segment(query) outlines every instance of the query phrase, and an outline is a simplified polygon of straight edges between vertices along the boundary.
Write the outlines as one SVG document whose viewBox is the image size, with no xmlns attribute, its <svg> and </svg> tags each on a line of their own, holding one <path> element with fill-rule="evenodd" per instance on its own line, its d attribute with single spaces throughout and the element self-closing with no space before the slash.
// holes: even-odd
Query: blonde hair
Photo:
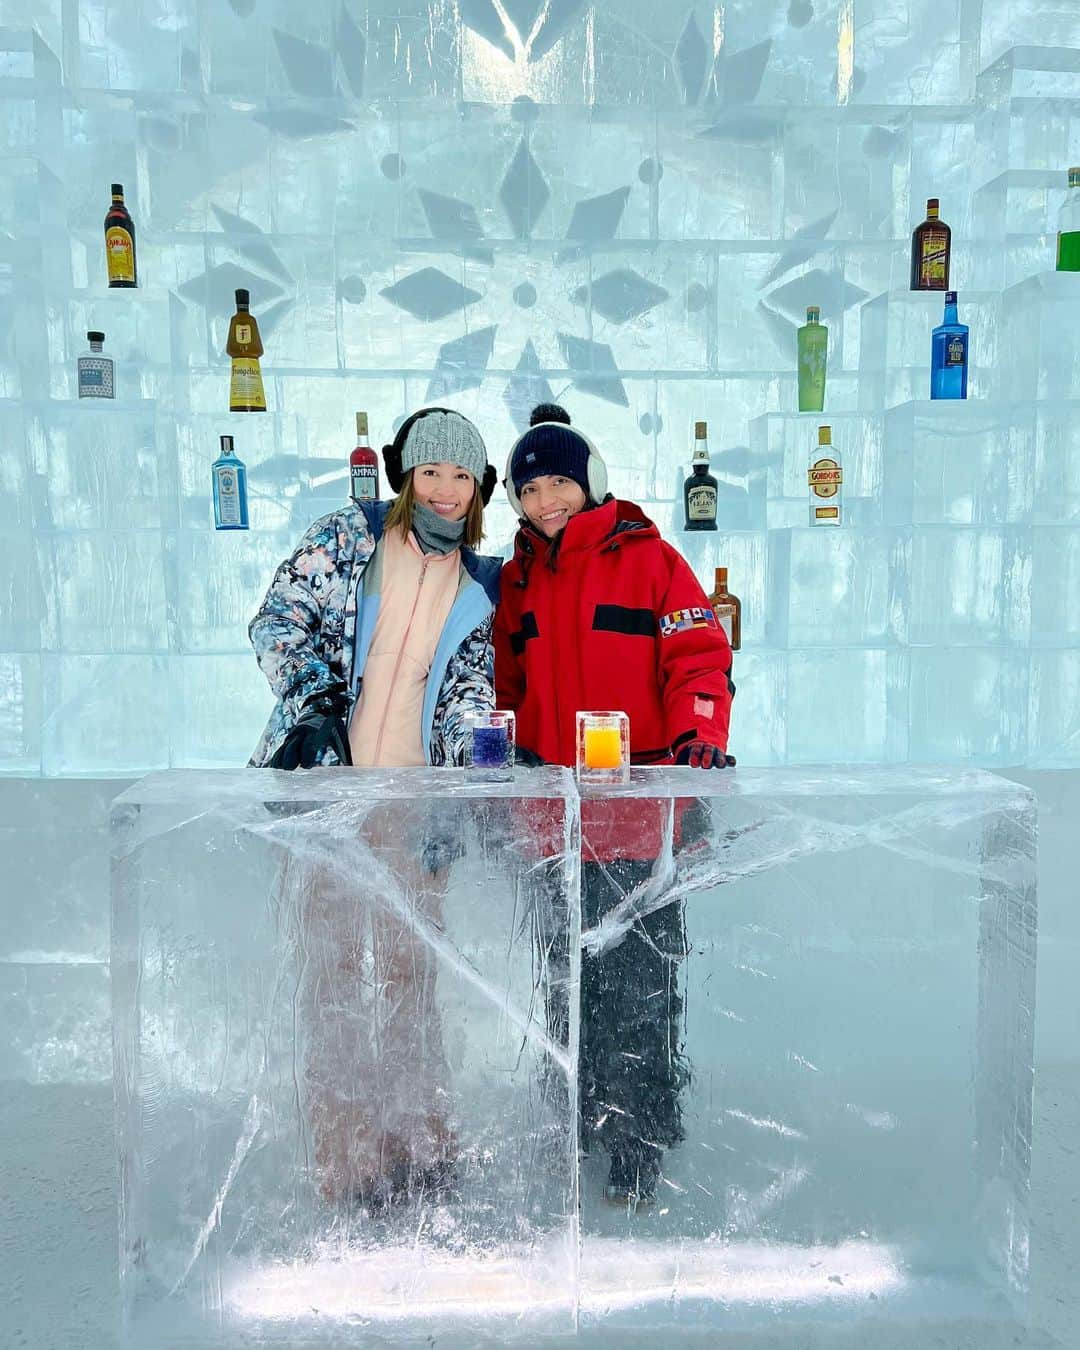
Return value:
<svg viewBox="0 0 1080 1350">
<path fill-rule="evenodd" d="M 410 468 L 405 475 L 401 490 L 390 506 L 383 529 L 399 529 L 403 536 L 407 536 L 412 528 L 413 512 L 417 500 L 413 480 L 414 470 Z M 483 505 L 480 483 L 474 478 L 474 493 L 465 517 L 462 544 L 474 549 L 484 537 L 483 524 Z"/>
</svg>

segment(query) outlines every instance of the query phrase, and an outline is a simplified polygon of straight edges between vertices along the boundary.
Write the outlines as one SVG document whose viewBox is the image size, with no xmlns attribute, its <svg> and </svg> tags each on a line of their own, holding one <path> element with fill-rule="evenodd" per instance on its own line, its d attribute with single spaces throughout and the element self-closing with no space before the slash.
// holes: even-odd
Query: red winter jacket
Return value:
<svg viewBox="0 0 1080 1350">
<path fill-rule="evenodd" d="M 577 710 L 619 709 L 629 715 L 632 762 L 640 764 L 671 763 L 681 745 L 698 738 L 726 751 L 732 694 L 730 647 L 695 576 L 679 553 L 660 538 L 657 528 L 634 503 L 613 500 L 572 517 L 557 541 L 549 541 L 528 525 L 518 530 L 514 558 L 504 566 L 494 628 L 496 706 L 517 712 L 517 743 L 550 763 L 574 766 Z M 657 831 L 649 828 L 636 849 L 620 849 L 621 856 L 655 857 Z M 614 800 L 603 808 L 610 815 Z"/>
</svg>

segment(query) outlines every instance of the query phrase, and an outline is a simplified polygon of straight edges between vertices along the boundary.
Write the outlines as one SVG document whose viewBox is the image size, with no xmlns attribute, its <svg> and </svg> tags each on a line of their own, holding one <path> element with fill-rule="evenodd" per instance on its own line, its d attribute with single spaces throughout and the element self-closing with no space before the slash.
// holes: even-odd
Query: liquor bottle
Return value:
<svg viewBox="0 0 1080 1350">
<path fill-rule="evenodd" d="M 230 321 L 226 351 L 231 358 L 230 411 L 237 412 L 266 411 L 266 404 L 259 360 L 264 351 L 256 321 L 249 311 L 249 291 L 241 288 L 235 291 L 236 312 Z"/>
<path fill-rule="evenodd" d="M 808 482 L 810 493 L 809 522 L 812 526 L 817 525 L 839 526 L 842 522 L 842 485 L 843 477 L 840 453 L 831 445 L 831 427 L 821 426 L 818 433 L 818 447 L 811 459 L 808 474 Z"/>
<path fill-rule="evenodd" d="M 945 294 L 944 318 L 942 324 L 934 328 L 932 336 L 931 384 L 930 399 L 967 399 L 969 339 L 969 327 L 959 323 L 957 316 L 957 292 L 950 291 Z"/>
<path fill-rule="evenodd" d="M 248 529 L 248 509 L 245 466 L 234 453 L 232 435 L 220 435 L 220 454 L 212 467 L 212 479 L 215 528 L 219 530 Z"/>
<path fill-rule="evenodd" d="M 707 423 L 699 420 L 695 425 L 695 443 L 691 464 L 691 473 L 684 482 L 684 499 L 685 527 L 686 531 L 716 530 L 717 501 L 718 495 L 716 478 L 709 472 L 709 453 L 707 441 Z"/>
<path fill-rule="evenodd" d="M 1071 167 L 1068 172 L 1068 193 L 1059 211 L 1058 224 L 1057 271 L 1080 271 L 1080 167 Z"/>
<path fill-rule="evenodd" d="M 357 445 L 350 454 L 350 489 L 352 499 L 357 502 L 364 500 L 379 500 L 378 457 L 368 444 L 368 420 L 366 412 L 356 412 Z"/>
<path fill-rule="evenodd" d="M 824 404 L 828 329 L 820 323 L 820 309 L 816 306 L 809 306 L 806 311 L 806 324 L 797 330 L 798 372 L 798 411 L 821 411 Z"/>
<path fill-rule="evenodd" d="M 715 572 L 715 588 L 709 599 L 717 621 L 727 637 L 732 651 L 739 651 L 741 647 L 741 602 L 739 598 L 728 591 L 727 581 L 728 571 L 727 567 L 716 567 Z"/>
<path fill-rule="evenodd" d="M 939 200 L 932 198 L 927 201 L 927 218 L 913 231 L 911 251 L 910 289 L 918 291 L 948 290 L 951 253 L 951 230 L 939 217 Z"/>
<path fill-rule="evenodd" d="M 111 186 L 112 201 L 104 222 L 108 284 L 110 288 L 133 288 L 137 286 L 137 275 L 135 229 L 133 221 L 124 203 L 123 186 L 114 182 Z"/>
<path fill-rule="evenodd" d="M 89 349 L 77 358 L 78 398 L 106 398 L 111 399 L 115 397 L 114 361 L 103 354 L 104 333 L 100 331 L 88 331 L 87 336 Z"/>
</svg>

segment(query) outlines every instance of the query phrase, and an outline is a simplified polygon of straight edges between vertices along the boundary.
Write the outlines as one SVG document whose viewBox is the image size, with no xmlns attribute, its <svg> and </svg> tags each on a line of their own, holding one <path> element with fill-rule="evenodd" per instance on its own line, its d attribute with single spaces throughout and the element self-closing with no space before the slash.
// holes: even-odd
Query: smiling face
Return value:
<svg viewBox="0 0 1080 1350">
<path fill-rule="evenodd" d="M 412 472 L 413 489 L 416 500 L 440 516 L 455 521 L 465 518 L 476 491 L 476 480 L 471 472 L 459 466 L 446 463 L 417 465 Z"/>
<path fill-rule="evenodd" d="M 530 522 L 548 538 L 553 538 L 566 524 L 569 519 L 583 509 L 587 500 L 585 493 L 575 480 L 559 475 L 545 475 L 536 477 L 522 486 L 519 495 L 524 513 Z"/>
</svg>

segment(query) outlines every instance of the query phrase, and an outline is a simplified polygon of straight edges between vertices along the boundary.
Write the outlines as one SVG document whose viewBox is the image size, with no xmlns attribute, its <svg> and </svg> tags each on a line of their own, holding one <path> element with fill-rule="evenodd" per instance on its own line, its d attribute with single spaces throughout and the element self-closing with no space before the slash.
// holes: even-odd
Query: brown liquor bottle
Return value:
<svg viewBox="0 0 1080 1350">
<path fill-rule="evenodd" d="M 226 350 L 231 359 L 230 412 L 267 411 L 259 360 L 264 350 L 256 321 L 249 311 L 249 291 L 242 288 L 235 291 L 236 312 L 230 321 Z"/>
<path fill-rule="evenodd" d="M 741 602 L 739 598 L 728 591 L 727 578 L 729 570 L 725 567 L 716 567 L 715 572 L 715 590 L 708 598 L 718 623 L 728 638 L 732 651 L 739 651 L 741 647 Z"/>
<path fill-rule="evenodd" d="M 932 198 L 927 200 L 927 217 L 914 231 L 912 235 L 910 277 L 910 289 L 916 291 L 945 291 L 949 289 L 949 276 L 951 256 L 951 230 L 939 217 L 939 200 Z"/>
<path fill-rule="evenodd" d="M 124 202 L 123 185 L 114 182 L 111 186 L 111 204 L 104 221 L 104 226 L 108 283 L 109 288 L 137 288 L 137 274 L 135 232 L 134 224 Z"/>
</svg>

